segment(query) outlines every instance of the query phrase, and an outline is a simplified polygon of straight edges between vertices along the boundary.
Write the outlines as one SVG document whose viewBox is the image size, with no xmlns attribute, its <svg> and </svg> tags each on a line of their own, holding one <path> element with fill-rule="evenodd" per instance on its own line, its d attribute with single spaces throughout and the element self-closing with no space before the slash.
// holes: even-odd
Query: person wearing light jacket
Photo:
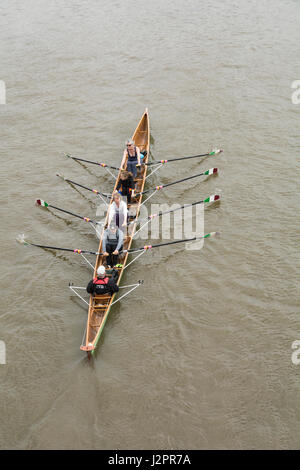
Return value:
<svg viewBox="0 0 300 470">
<path fill-rule="evenodd" d="M 127 225 L 127 220 L 128 214 L 127 205 L 122 199 L 122 197 L 117 190 L 113 194 L 113 201 L 110 206 L 108 216 L 108 225 L 112 224 L 111 223 L 111 222 L 115 223 L 117 227 L 121 228 L 123 231 L 123 233 L 126 229 Z"/>
</svg>

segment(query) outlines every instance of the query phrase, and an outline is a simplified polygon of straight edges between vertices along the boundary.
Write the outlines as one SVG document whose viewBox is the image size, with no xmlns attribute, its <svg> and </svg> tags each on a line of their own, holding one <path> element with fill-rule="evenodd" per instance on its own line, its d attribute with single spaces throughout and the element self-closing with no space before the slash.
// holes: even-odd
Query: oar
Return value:
<svg viewBox="0 0 300 470">
<path fill-rule="evenodd" d="M 164 160 L 159 160 L 151 162 L 146 163 L 144 164 L 149 166 L 151 165 L 162 164 L 164 164 L 170 162 L 178 161 L 183 160 L 195 158 L 199 158 L 207 156 L 214 156 L 224 151 L 221 149 L 215 149 L 210 152 L 204 154 L 200 154 L 192 156 L 187 156 L 170 159 Z M 116 170 L 120 170 L 121 168 L 109 165 L 105 163 L 93 161 L 72 156 L 72 155 L 66 153 L 65 156 L 74 160 L 81 161 L 87 163 L 93 164 L 98 166 L 110 168 Z"/>
<path fill-rule="evenodd" d="M 80 254 L 90 254 L 97 255 L 100 253 L 96 252 L 87 250 L 75 249 L 66 248 L 51 246 L 37 244 L 30 242 L 26 240 L 25 239 L 24 235 L 19 235 L 16 239 L 17 242 L 26 246 L 32 246 L 41 248 L 46 249 L 50 249 L 54 250 L 65 251 Z"/>
<path fill-rule="evenodd" d="M 199 158 L 207 156 L 214 156 L 224 151 L 221 149 L 215 149 L 208 153 L 191 156 L 187 156 L 170 159 L 163 160 L 159 160 L 151 162 L 146 163 L 144 164 L 149 166 L 151 165 L 164 164 L 171 162 L 189 159 L 195 158 Z"/>
<path fill-rule="evenodd" d="M 185 208 L 190 207 L 203 203 L 208 203 L 213 202 L 219 200 L 221 196 L 216 194 L 210 196 L 203 200 L 189 204 L 186 204 L 174 209 L 169 210 L 165 211 L 164 212 L 160 211 L 156 214 L 150 214 L 147 218 L 139 219 L 135 219 L 127 224 L 129 225 L 135 223 L 139 221 L 140 222 L 144 220 L 150 220 L 156 217 L 159 217 L 164 215 L 170 213 L 183 209 L 187 209 Z"/>
<path fill-rule="evenodd" d="M 120 251 L 120 253 L 133 253 L 141 251 L 145 251 L 149 250 L 153 248 L 171 245 L 185 242 L 189 242 L 197 240 L 204 239 L 215 236 L 221 234 L 218 232 L 212 232 L 203 236 L 190 238 L 188 239 L 183 239 L 170 242 L 162 243 L 151 245 L 144 245 L 143 247 L 124 250 Z M 19 235 L 16 240 L 20 243 L 26 246 L 32 246 L 41 248 L 45 249 L 49 249 L 69 252 L 77 254 L 84 254 L 103 255 L 104 253 L 87 250 L 76 249 L 57 247 L 37 244 L 30 242 L 26 241 L 24 235 Z"/>
<path fill-rule="evenodd" d="M 184 178 L 170 183 L 163 185 L 156 186 L 155 188 L 152 188 L 139 193 L 134 194 L 134 196 L 139 196 L 145 194 L 149 192 L 157 191 L 175 184 L 182 182 L 201 176 L 206 175 L 210 175 L 215 174 L 218 172 L 218 168 L 212 168 L 208 170 L 199 174 L 194 175 L 189 177 Z"/>
<path fill-rule="evenodd" d="M 49 208 L 48 207 L 62 212 L 78 218 L 85 221 L 86 222 L 93 223 L 91 224 L 104 225 L 100 222 L 98 222 L 91 219 L 87 217 L 84 217 L 74 213 L 67 210 L 62 209 L 58 207 L 52 205 L 40 199 L 37 199 L 36 203 L 41 206 L 47 208 Z"/>
<path fill-rule="evenodd" d="M 69 154 L 65 154 L 67 157 L 72 159 L 75 160 L 100 166 L 105 168 L 105 167 L 116 170 L 120 170 L 120 168 L 118 167 L 112 166 L 105 163 L 97 162 L 84 159 L 76 157 L 73 156 Z"/>
<path fill-rule="evenodd" d="M 208 203 L 216 201 L 220 199 L 220 195 L 213 195 L 211 196 L 206 198 L 206 199 L 196 202 L 194 202 L 190 204 L 183 205 L 177 208 L 162 212 L 163 211 L 161 211 L 156 214 L 152 214 L 148 216 L 148 219 L 152 219 L 156 217 L 157 217 L 170 213 L 183 209 L 185 209 L 188 207 L 194 206 L 203 203 Z"/>
<path fill-rule="evenodd" d="M 66 178 L 62 175 L 60 174 L 58 174 L 56 175 L 65 181 L 74 185 L 80 187 L 96 194 L 98 194 L 108 198 L 109 197 L 111 197 L 111 195 L 106 194 L 99 191 L 98 190 L 89 188 L 81 184 L 75 182 L 71 180 Z"/>
<path fill-rule="evenodd" d="M 220 235 L 220 232 L 211 232 L 203 236 L 198 237 L 196 236 L 192 238 L 187 239 L 183 239 L 170 242 L 162 243 L 151 245 L 146 245 L 142 247 L 137 249 L 123 250 L 123 253 L 130 252 L 128 253 L 133 252 L 143 251 L 149 250 L 153 248 L 171 245 L 185 242 L 189 242 L 207 238 Z"/>
</svg>

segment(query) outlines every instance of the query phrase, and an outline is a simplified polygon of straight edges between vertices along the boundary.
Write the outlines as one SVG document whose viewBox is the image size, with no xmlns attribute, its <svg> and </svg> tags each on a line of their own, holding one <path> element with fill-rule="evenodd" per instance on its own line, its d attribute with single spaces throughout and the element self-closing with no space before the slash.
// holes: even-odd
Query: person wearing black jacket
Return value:
<svg viewBox="0 0 300 470">
<path fill-rule="evenodd" d="M 120 192 L 122 195 L 127 197 L 127 203 L 130 204 L 131 202 L 131 196 L 132 190 L 134 190 L 135 186 L 132 174 L 131 172 L 122 169 L 120 177 L 116 190 Z"/>
<path fill-rule="evenodd" d="M 98 295 L 107 294 L 107 293 L 112 294 L 118 292 L 119 288 L 116 282 L 118 275 L 118 271 L 113 271 L 113 274 L 111 278 L 107 278 L 105 267 L 102 265 L 97 268 L 97 277 L 92 279 L 88 284 L 86 289 L 89 294 L 94 294 Z"/>
</svg>

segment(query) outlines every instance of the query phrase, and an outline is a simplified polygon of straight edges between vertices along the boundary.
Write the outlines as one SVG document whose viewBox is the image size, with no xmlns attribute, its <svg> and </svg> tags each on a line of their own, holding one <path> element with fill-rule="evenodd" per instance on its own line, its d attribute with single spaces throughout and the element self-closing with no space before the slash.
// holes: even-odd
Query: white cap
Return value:
<svg viewBox="0 0 300 470">
<path fill-rule="evenodd" d="M 106 271 L 104 266 L 102 265 L 100 266 L 99 266 L 97 270 L 97 274 L 98 276 L 105 275 L 105 273 Z"/>
</svg>

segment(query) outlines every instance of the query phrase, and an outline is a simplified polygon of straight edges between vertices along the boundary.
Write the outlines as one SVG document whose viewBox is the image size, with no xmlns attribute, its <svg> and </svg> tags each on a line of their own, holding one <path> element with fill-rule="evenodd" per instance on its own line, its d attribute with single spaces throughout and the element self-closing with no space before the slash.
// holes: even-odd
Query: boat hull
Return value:
<svg viewBox="0 0 300 470">
<path fill-rule="evenodd" d="M 84 343 L 80 348 L 87 352 L 89 356 L 94 354 L 102 333 L 115 298 L 116 294 L 111 295 L 97 296 L 90 296 L 89 309 L 86 330 L 86 335 Z M 133 134 L 132 139 L 137 147 L 142 151 L 146 151 L 146 155 L 143 160 L 144 163 L 148 162 L 150 146 L 150 127 L 148 110 L 146 109 Z M 136 181 L 136 193 L 142 192 L 144 188 L 147 170 L 147 165 L 142 165 L 141 169 Z M 136 229 L 136 222 L 129 226 L 129 232 L 124 242 L 124 249 L 130 249 Z M 131 205 L 131 209 L 133 208 L 137 218 L 139 214 L 142 201 L 142 195 L 139 195 Z M 121 262 L 123 267 L 119 269 L 118 285 L 120 284 L 127 261 L 128 257 L 128 253 L 126 253 L 124 258 Z M 96 272 L 99 265 L 103 264 L 103 257 L 99 255 L 96 261 L 94 273 L 94 277 L 96 277 Z M 120 168 L 126 168 L 127 160 L 127 155 L 122 160 Z M 115 192 L 120 176 L 121 170 L 120 169 L 114 188 Z M 101 252 L 102 248 L 102 235 L 101 237 L 98 251 Z M 108 221 L 108 212 L 107 210 L 106 225 Z M 113 202 L 111 200 L 109 206 Z"/>
</svg>

